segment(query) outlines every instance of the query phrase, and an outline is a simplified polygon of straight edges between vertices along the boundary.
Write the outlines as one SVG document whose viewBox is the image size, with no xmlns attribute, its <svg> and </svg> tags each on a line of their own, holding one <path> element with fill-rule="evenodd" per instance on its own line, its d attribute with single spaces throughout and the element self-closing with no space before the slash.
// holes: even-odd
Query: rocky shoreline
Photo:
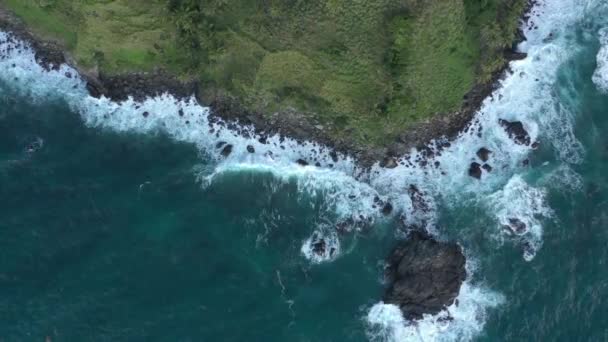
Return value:
<svg viewBox="0 0 608 342">
<path fill-rule="evenodd" d="M 463 104 L 460 110 L 449 114 L 437 115 L 424 122 L 416 123 L 397 137 L 394 142 L 384 147 L 368 148 L 360 146 L 354 142 L 336 138 L 326 131 L 321 123 L 315 120 L 313 113 L 300 112 L 292 109 L 274 113 L 270 116 L 249 110 L 241 105 L 237 99 L 228 97 L 218 97 L 205 101 L 200 94 L 198 83 L 194 81 L 184 82 L 165 71 L 159 69 L 152 72 L 142 72 L 111 76 L 79 66 L 59 43 L 39 37 L 30 31 L 22 21 L 14 16 L 11 12 L 0 5 L 0 29 L 10 32 L 20 39 L 29 42 L 35 51 L 37 61 L 46 68 L 53 68 L 65 63 L 75 68 L 87 83 L 87 87 L 91 95 L 98 97 L 103 95 L 115 101 L 121 101 L 130 96 L 137 100 L 142 100 L 146 97 L 169 93 L 178 98 L 188 98 L 194 94 L 200 103 L 211 108 L 211 118 L 226 122 L 231 125 L 252 125 L 258 134 L 263 136 L 277 134 L 292 138 L 298 141 L 314 141 L 330 147 L 337 151 L 355 158 L 361 166 L 368 167 L 379 161 L 382 166 L 391 167 L 395 159 L 406 154 L 413 148 L 421 148 L 427 145 L 430 141 L 439 139 L 452 140 L 469 125 L 482 103 L 497 87 L 501 78 L 506 74 L 510 61 L 525 58 L 525 54 L 519 53 L 510 49 L 504 51 L 505 65 L 495 73 L 489 82 L 475 85 L 463 100 Z M 530 1 L 522 19 L 527 21 L 530 8 L 534 5 L 534 1 Z M 523 40 L 523 34 L 520 30 L 515 45 Z"/>
<path fill-rule="evenodd" d="M 435 152 L 427 146 L 431 140 L 442 140 L 434 146 L 439 149 L 449 146 L 449 142 L 469 126 L 482 103 L 499 85 L 500 80 L 508 70 L 510 61 L 525 58 L 525 54 L 509 50 L 504 50 L 505 64 L 486 84 L 478 84 L 464 97 L 462 107 L 459 111 L 443 115 L 437 115 L 424 122 L 417 123 L 398 136 L 394 142 L 382 148 L 363 148 L 353 142 L 336 139 L 315 120 L 313 113 L 304 113 L 293 110 L 288 110 L 268 116 L 247 110 L 235 98 L 219 97 L 204 102 L 197 81 L 185 82 L 162 70 L 112 76 L 78 66 L 60 43 L 44 39 L 31 32 L 22 21 L 14 16 L 0 4 L 0 30 L 11 32 L 17 39 L 28 42 L 34 50 L 37 62 L 47 69 L 56 69 L 62 64 L 67 64 L 76 69 L 86 82 L 89 93 L 96 97 L 104 96 L 116 101 L 124 101 L 130 96 L 137 100 L 168 93 L 180 99 L 186 99 L 194 95 L 200 103 L 211 108 L 210 119 L 224 122 L 231 128 L 238 130 L 243 125 L 252 125 L 261 137 L 276 134 L 292 138 L 298 141 L 314 141 L 332 148 L 332 158 L 336 158 L 336 152 L 354 157 L 361 166 L 368 167 L 377 162 L 382 166 L 389 168 L 397 166 L 397 159 L 407 154 L 411 148 L 419 148 L 424 156 L 430 157 Z M 383 297 L 384 302 L 398 305 L 407 320 L 416 320 L 422 318 L 424 314 L 436 314 L 454 303 L 466 276 L 466 259 L 460 247 L 454 243 L 438 242 L 421 229 L 412 228 L 407 239 L 398 244 L 387 259 L 386 277 L 389 285 Z M 538 142 L 532 142 L 521 122 L 511 122 L 501 119 L 499 123 L 515 143 L 538 148 Z M 481 180 L 483 172 L 492 172 L 492 167 L 487 163 L 492 152 L 483 146 L 476 153 L 479 162 L 471 162 L 468 175 Z M 414 206 L 414 210 L 424 212 L 429 210 L 423 194 L 413 183 L 407 190 Z M 517 218 L 511 218 L 507 229 L 517 235 L 526 230 L 525 224 Z M 326 242 L 322 239 L 316 239 L 313 245 L 313 253 L 326 254 Z M 376 199 L 374 204 L 385 216 L 391 213 L 392 205 Z M 224 157 L 232 152 L 232 145 L 218 145 Z M 526 21 L 535 1 L 529 1 L 522 20 Z M 519 31 L 518 42 L 523 40 L 523 33 Z M 254 154 L 253 147 L 248 145 L 247 150 Z M 423 158 L 414 162 L 427 164 Z M 299 159 L 297 163 L 305 165 L 306 161 Z M 344 229 L 338 224 L 339 231 Z"/>
</svg>

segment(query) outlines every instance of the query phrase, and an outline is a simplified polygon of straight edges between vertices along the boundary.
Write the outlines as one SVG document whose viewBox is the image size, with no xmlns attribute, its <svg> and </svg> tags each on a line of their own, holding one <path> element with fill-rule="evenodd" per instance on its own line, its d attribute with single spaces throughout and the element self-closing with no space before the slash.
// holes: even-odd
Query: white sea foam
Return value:
<svg viewBox="0 0 608 342">
<path fill-rule="evenodd" d="M 335 259 L 340 253 L 340 242 L 335 230 L 330 227 L 324 227 L 324 228 L 317 230 L 307 239 L 304 242 L 301 249 L 302 254 L 308 259 L 315 263 L 319 263 Z"/>
<path fill-rule="evenodd" d="M 582 177 L 567 164 L 562 164 L 552 170 L 545 172 L 539 182 L 544 187 L 564 193 L 573 193 L 583 191 L 584 183 Z"/>
<path fill-rule="evenodd" d="M 282 165 L 247 162 L 241 163 L 224 163 L 218 166 L 209 174 L 202 174 L 201 179 L 208 184 L 213 182 L 215 178 L 230 172 L 238 173 L 249 172 L 272 174 L 274 179 L 280 182 L 295 182 L 302 200 L 310 200 L 315 203 L 314 199 L 322 197 L 325 211 L 330 212 L 335 216 L 339 223 L 349 219 L 353 222 L 372 223 L 379 217 L 379 208 L 375 203 L 377 199 L 387 199 L 381 195 L 367 183 L 359 182 L 343 172 L 332 169 L 325 169 L 312 166 L 303 166 L 287 164 Z"/>
<path fill-rule="evenodd" d="M 371 307 L 366 318 L 368 324 L 367 337 L 372 341 L 384 341 L 388 342 L 397 341 L 470 341 L 482 331 L 487 319 L 487 311 L 498 306 L 504 302 L 503 296 L 482 286 L 473 285 L 468 281 L 462 284 L 459 295 L 453 304 L 436 315 L 425 315 L 421 320 L 414 322 L 406 321 L 397 305 L 380 302 Z"/>
<path fill-rule="evenodd" d="M 602 28 L 598 33 L 598 38 L 601 46 L 596 57 L 597 67 L 592 77 L 593 81 L 599 90 L 603 92 L 608 93 L 608 28 Z"/>
<path fill-rule="evenodd" d="M 504 187 L 488 197 L 490 209 L 494 214 L 499 225 L 503 227 L 502 232 L 511 235 L 517 236 L 522 240 L 523 256 L 525 260 L 531 261 L 542 244 L 542 226 L 541 219 L 547 219 L 552 217 L 552 211 L 547 205 L 545 199 L 546 195 L 544 190 L 532 187 L 525 182 L 520 175 L 514 175 Z M 523 226 L 519 225 L 523 222 Z"/>
<path fill-rule="evenodd" d="M 200 176 L 207 182 L 213 182 L 220 173 L 247 171 L 272 173 L 280 182 L 296 180 L 300 193 L 324 196 L 328 210 L 336 211 L 336 221 L 313 228 L 311 234 L 316 232 L 335 240 L 339 253 L 339 241 L 332 228 L 346 218 L 372 220 L 379 218 L 375 197 L 393 204 L 395 214 L 404 214 L 406 223 L 420 225 L 437 234 L 441 231 L 435 227 L 438 206 L 457 207 L 464 202 L 479 203 L 489 202 L 488 211 L 495 216 L 497 232 L 514 216 L 526 223 L 526 233 L 511 237 L 516 241 L 523 239 L 536 248 L 542 244 L 542 222 L 549 216 L 542 184 L 528 184 L 517 174 L 527 172 L 523 164 L 531 152 L 530 146 L 517 145 L 498 123 L 498 119 L 522 122 L 532 139 L 552 148 L 559 160 L 564 163 L 581 163 L 585 152 L 573 133 L 574 112 L 560 103 L 554 88 L 560 67 L 577 53 L 579 45 L 571 33 L 573 25 L 599 12 L 596 7 L 605 5 L 605 1 L 563 0 L 547 0 L 536 3 L 531 21 L 525 28 L 526 41 L 520 45 L 520 50 L 528 53 L 528 58 L 511 63 L 512 73 L 506 77 L 492 97 L 485 100 L 470 129 L 462 134 L 438 156 L 427 159 L 428 165 L 423 167 L 414 162 L 422 153 L 413 150 L 409 159 L 401 158 L 399 167 L 389 170 L 374 166 L 368 176 L 369 185 L 359 182 L 361 171 L 351 158 L 341 156 L 336 162 L 330 157 L 328 149 L 311 142 L 300 143 L 275 136 L 268 138 L 267 144 L 261 143 L 251 128 L 236 132 L 209 120 L 209 109 L 198 104 L 194 99 L 179 101 L 168 94 L 139 103 L 130 99 L 121 103 L 89 97 L 84 83 L 69 66 L 62 65 L 58 70 L 46 71 L 35 62 L 34 53 L 26 44 L 7 41 L 8 35 L 0 32 L 0 80 L 15 86 L 35 100 L 61 96 L 81 116 L 86 125 L 123 132 L 164 134 L 178 141 L 192 143 L 216 162 L 215 168 Z M 449 308 L 453 319 L 448 325 L 441 315 L 427 317 L 416 325 L 403 321 L 391 306 L 379 305 L 368 316 L 369 321 L 386 327 L 384 336 L 389 340 L 469 340 L 482 329 L 486 310 L 500 302 L 501 296 L 466 282 L 460 291 L 458 308 Z M 480 181 L 467 175 L 471 161 L 480 162 L 474 153 L 483 146 L 492 151 L 488 164 L 493 168 L 491 172 L 484 171 Z M 310 253 L 312 238 L 303 243 L 302 252 L 314 262 L 323 261 Z M 231 144 L 234 150 L 227 158 L 221 157 L 218 144 Z M 411 199 L 410 185 L 415 185 L 423 198 L 424 205 Z M 305 159 L 311 166 L 297 166 L 297 159 Z M 256 153 L 248 153 L 247 146 L 253 147 Z M 528 260 L 534 253 L 524 255 Z"/>
</svg>

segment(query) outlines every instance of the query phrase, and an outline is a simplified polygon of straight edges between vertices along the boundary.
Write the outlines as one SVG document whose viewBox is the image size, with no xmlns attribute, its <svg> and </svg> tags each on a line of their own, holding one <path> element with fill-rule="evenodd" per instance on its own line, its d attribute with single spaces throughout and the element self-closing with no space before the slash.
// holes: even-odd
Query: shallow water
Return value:
<svg viewBox="0 0 608 342">
<path fill-rule="evenodd" d="M 608 331 L 603 323 L 608 286 L 605 275 L 608 209 L 607 203 L 608 133 L 607 52 L 608 5 L 605 1 L 549 0 L 538 4 L 526 29 L 527 40 L 519 47 L 530 56 L 512 64 L 512 73 L 481 110 L 473 127 L 425 167 L 403 161 L 399 168 L 362 173 L 348 157 L 335 160 L 323 147 L 270 137 L 268 145 L 207 122 L 207 109 L 193 102 L 181 102 L 167 96 L 142 102 L 117 103 L 89 98 L 81 80 L 64 76 L 69 67 L 48 73 L 36 65 L 28 48 L 6 51 L 7 42 L 0 43 L 0 229 L 0 339 L 7 341 L 42 340 L 148 341 L 253 340 L 267 341 L 538 340 L 606 340 Z M 403 320 L 393 306 L 381 304 L 383 259 L 403 233 L 396 228 L 403 214 L 407 223 L 423 225 L 440 239 L 460 242 L 467 256 L 469 278 L 459 294 L 459 304 L 447 308 L 453 320 L 446 323 L 447 310 L 415 324 Z M 513 143 L 498 123 L 498 119 L 521 120 L 533 139 L 541 142 L 539 150 Z M 484 172 L 480 181 L 466 175 L 479 147 L 490 148 L 492 172 Z M 335 252 L 316 257 L 310 250 L 310 238 L 323 235 Z M 418 211 L 406 191 L 411 183 L 420 188 L 431 211 Z M 526 223 L 527 231 L 510 235 L 503 227 L 513 216 Z M 394 213 L 384 217 L 374 205 L 374 196 L 393 202 Z M 218 142 L 233 144 L 234 151 L 227 160 L 219 157 Z M 367 224 L 348 225 L 353 231 L 340 234 L 335 225 L 348 220 Z M 299 157 L 321 166 L 297 166 Z M 247 145 L 254 146 L 256 153 L 247 153 Z"/>
</svg>

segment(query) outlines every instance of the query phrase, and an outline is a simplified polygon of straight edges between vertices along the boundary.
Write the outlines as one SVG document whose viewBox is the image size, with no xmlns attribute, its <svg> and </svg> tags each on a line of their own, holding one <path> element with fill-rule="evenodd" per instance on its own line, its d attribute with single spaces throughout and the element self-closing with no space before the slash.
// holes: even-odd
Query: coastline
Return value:
<svg viewBox="0 0 608 342">
<path fill-rule="evenodd" d="M 210 101 L 205 101 L 200 94 L 198 81 L 183 82 L 164 70 L 157 69 L 152 72 L 139 72 L 110 76 L 79 66 L 60 43 L 40 37 L 29 30 L 25 23 L 0 4 L 0 29 L 10 32 L 17 38 L 30 44 L 35 51 L 37 62 L 47 69 L 55 68 L 64 63 L 76 69 L 87 84 L 88 92 L 95 97 L 104 96 L 114 101 L 121 102 L 132 96 L 137 101 L 167 93 L 179 99 L 194 97 L 201 105 L 210 107 L 210 118 L 217 122 L 222 122 L 238 131 L 240 125 L 252 126 L 257 134 L 264 137 L 276 134 L 294 139 L 299 142 L 312 141 L 329 147 L 340 153 L 353 157 L 360 166 L 367 168 L 378 162 L 380 166 L 390 168 L 396 166 L 396 160 L 416 148 L 423 151 L 429 156 L 446 146 L 472 123 L 474 117 L 485 99 L 500 86 L 500 81 L 509 71 L 510 61 L 526 58 L 526 54 L 517 52 L 514 47 L 503 51 L 504 65 L 494 73 L 488 82 L 475 85 L 464 97 L 460 110 L 445 114 L 438 114 L 425 121 L 413 124 L 388 145 L 381 147 L 362 146 L 354 142 L 334 137 L 315 119 L 313 113 L 301 112 L 291 109 L 276 112 L 269 116 L 262 113 L 248 110 L 237 99 L 229 97 L 218 97 Z M 535 0 L 529 0 L 520 20 L 524 22 L 528 20 L 530 10 L 535 4 Z M 520 24 L 513 47 L 524 40 Z M 436 141 L 433 151 L 428 146 L 431 141 Z"/>
</svg>

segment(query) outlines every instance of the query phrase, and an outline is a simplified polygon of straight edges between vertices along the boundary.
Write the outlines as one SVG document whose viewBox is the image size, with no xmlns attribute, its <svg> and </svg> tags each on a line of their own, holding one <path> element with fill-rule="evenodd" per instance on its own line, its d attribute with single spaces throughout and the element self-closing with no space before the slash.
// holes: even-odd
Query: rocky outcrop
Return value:
<svg viewBox="0 0 608 342">
<path fill-rule="evenodd" d="M 516 121 L 511 122 L 500 118 L 499 123 L 505 130 L 511 139 L 516 143 L 520 145 L 524 145 L 529 146 L 531 143 L 531 139 L 528 133 L 525 129 L 522 122 Z"/>
<path fill-rule="evenodd" d="M 486 162 L 489 160 L 489 156 L 493 152 L 484 147 L 483 147 L 479 149 L 476 154 L 481 161 Z"/>
<path fill-rule="evenodd" d="M 107 75 L 102 73 L 98 74 L 95 80 L 85 75 L 87 79 L 87 88 L 92 96 L 97 97 L 104 96 L 115 101 L 122 101 L 127 100 L 129 96 L 133 97 L 136 101 L 141 101 L 150 96 L 154 97 L 167 93 L 181 99 L 188 98 L 194 95 L 197 91 L 197 83 L 192 81 L 188 82 L 181 81 L 176 77 L 160 69 L 150 72 L 135 72 L 119 75 Z"/>
<path fill-rule="evenodd" d="M 413 320 L 421 319 L 424 314 L 435 314 L 453 303 L 459 293 L 461 285 L 466 278 L 465 257 L 457 244 L 453 243 L 438 242 L 424 232 L 412 231 L 407 239 L 398 244 L 389 257 L 386 276 L 389 284 L 383 299 L 385 303 L 398 305 L 406 319 Z"/>
<path fill-rule="evenodd" d="M 477 179 L 481 179 L 482 173 L 481 164 L 477 163 L 478 162 L 473 162 L 472 164 L 471 162 L 468 172 L 469 176 L 470 176 Z"/>
<path fill-rule="evenodd" d="M 233 149 L 233 145 L 228 144 L 227 146 L 226 144 L 220 153 L 223 157 L 227 157 L 231 154 Z"/>
</svg>

